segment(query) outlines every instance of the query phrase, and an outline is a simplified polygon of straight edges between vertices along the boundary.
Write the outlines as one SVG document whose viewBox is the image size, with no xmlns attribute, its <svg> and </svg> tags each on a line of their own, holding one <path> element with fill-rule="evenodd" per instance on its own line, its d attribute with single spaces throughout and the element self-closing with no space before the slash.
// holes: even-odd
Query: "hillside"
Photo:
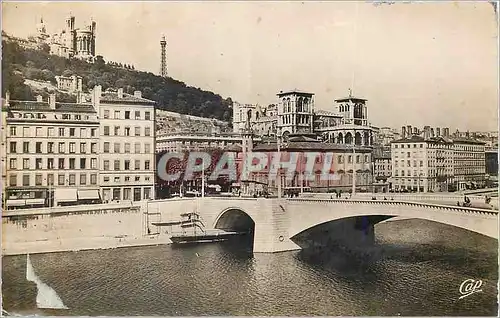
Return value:
<svg viewBox="0 0 500 318">
<path fill-rule="evenodd" d="M 8 89 L 12 99 L 32 100 L 36 94 L 40 93 L 25 83 L 25 79 L 47 81 L 56 85 L 55 75 L 61 75 L 68 76 L 74 74 L 82 76 L 84 91 L 92 88 L 96 85 L 102 85 L 103 90 L 122 87 L 125 92 L 133 94 L 133 90 L 141 90 L 144 97 L 156 101 L 159 109 L 191 115 L 210 118 L 214 118 L 225 121 L 231 121 L 232 112 L 230 108 L 233 102 L 230 98 L 224 99 L 220 96 L 211 92 L 188 86 L 184 83 L 171 78 L 164 78 L 149 72 L 143 72 L 106 63 L 102 57 L 98 56 L 97 61 L 93 64 L 74 59 L 68 59 L 48 54 L 46 51 L 38 50 L 24 49 L 14 42 L 2 41 L 2 97 Z M 58 94 L 58 100 L 72 101 L 74 97 L 63 94 Z"/>
</svg>

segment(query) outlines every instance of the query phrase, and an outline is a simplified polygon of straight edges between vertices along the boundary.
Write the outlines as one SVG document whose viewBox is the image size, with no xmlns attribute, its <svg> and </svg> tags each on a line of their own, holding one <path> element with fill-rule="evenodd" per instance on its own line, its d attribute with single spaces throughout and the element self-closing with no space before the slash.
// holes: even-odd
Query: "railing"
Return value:
<svg viewBox="0 0 500 318">
<path fill-rule="evenodd" d="M 387 201 L 368 200 L 350 199 L 325 199 L 293 198 L 289 198 L 288 201 L 305 202 L 316 202 L 335 203 L 360 204 L 383 205 L 394 205 L 409 206 L 427 208 L 437 208 L 445 210 L 457 210 L 472 213 L 476 213 L 489 215 L 494 216 L 498 216 L 498 211 L 494 210 L 482 209 L 478 208 L 462 207 L 446 205 L 434 204 L 420 202 L 402 201 L 393 201 L 395 200 Z"/>
<path fill-rule="evenodd" d="M 119 212 L 123 210 L 140 210 L 141 206 L 141 201 L 134 202 L 130 201 L 126 203 L 98 204 L 83 205 L 69 206 L 46 208 L 25 209 L 19 210 L 13 210 L 3 211 L 2 217 L 21 216 L 32 215 L 50 215 L 73 214 L 88 214 L 108 212 L 112 212 L 114 211 Z"/>
</svg>

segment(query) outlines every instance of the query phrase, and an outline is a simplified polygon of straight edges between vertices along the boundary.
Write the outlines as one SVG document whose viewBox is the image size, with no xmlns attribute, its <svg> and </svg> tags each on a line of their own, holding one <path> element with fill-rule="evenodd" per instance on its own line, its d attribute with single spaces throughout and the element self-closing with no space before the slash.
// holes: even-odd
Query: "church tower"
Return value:
<svg viewBox="0 0 500 318">
<path fill-rule="evenodd" d="M 166 45 L 167 43 L 164 35 L 162 38 L 160 42 L 161 48 L 161 74 L 159 74 L 163 77 L 166 77 L 167 75 L 166 53 Z"/>
</svg>

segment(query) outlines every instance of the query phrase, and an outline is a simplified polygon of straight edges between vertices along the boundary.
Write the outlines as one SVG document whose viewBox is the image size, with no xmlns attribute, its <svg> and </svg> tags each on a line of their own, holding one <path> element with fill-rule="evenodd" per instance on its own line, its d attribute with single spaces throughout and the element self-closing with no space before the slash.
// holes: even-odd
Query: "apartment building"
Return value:
<svg viewBox="0 0 500 318">
<path fill-rule="evenodd" d="M 201 151 L 209 149 L 222 149 L 232 145 L 242 145 L 242 137 L 238 134 L 231 133 L 217 134 L 189 133 L 165 133 L 156 137 L 156 152 L 175 152 L 179 153 L 185 151 Z"/>
<path fill-rule="evenodd" d="M 485 143 L 470 139 L 435 137 L 430 137 L 426 133 L 424 137 L 416 135 L 391 142 L 392 175 L 390 179 L 392 184 L 393 190 L 398 191 L 437 192 L 471 189 L 483 187 L 485 183 Z"/>
<path fill-rule="evenodd" d="M 2 152 L 4 195 L 4 208 L 10 209 L 15 208 L 49 206 L 92 202 L 99 199 L 99 185 L 98 180 L 99 166 L 98 162 L 99 124 L 96 112 L 91 104 L 81 103 L 61 103 L 56 101 L 55 95 L 50 95 L 46 102 L 39 95 L 36 101 L 23 101 L 11 100 L 7 92 L 2 109 L 2 120 L 4 124 L 2 134 L 2 142 L 5 148 Z"/>
<path fill-rule="evenodd" d="M 484 187 L 486 180 L 486 151 L 485 153 L 486 144 L 483 142 L 465 138 L 453 138 L 454 150 L 453 162 L 454 164 L 454 186 L 456 190 L 465 190 L 471 188 Z"/>
<path fill-rule="evenodd" d="M 115 91 L 108 90 L 103 93 L 98 85 L 94 90 L 92 96 L 92 101 L 99 115 L 99 121 L 100 133 L 99 140 L 101 152 L 99 158 L 101 169 L 100 173 L 101 197 L 106 202 L 126 200 L 138 201 L 144 199 L 154 199 L 155 161 L 155 102 L 141 97 L 141 91 L 136 91 L 133 95 L 124 93 L 122 87 Z"/>
</svg>

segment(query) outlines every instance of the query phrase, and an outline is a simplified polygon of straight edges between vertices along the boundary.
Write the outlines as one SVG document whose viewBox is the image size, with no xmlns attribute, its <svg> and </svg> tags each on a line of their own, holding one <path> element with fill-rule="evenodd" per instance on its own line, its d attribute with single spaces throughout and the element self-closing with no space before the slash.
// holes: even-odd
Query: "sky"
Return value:
<svg viewBox="0 0 500 318">
<path fill-rule="evenodd" d="M 334 100 L 347 96 L 350 87 L 354 96 L 367 99 L 369 121 L 376 126 L 400 129 L 401 125 L 447 127 L 453 130 L 498 131 L 498 21 L 491 4 L 484 2 L 442 2 L 381 4 L 376 5 L 372 2 L 337 1 L 321 2 L 304 1 L 216 2 L 57 2 L 2 2 L 2 28 L 9 34 L 25 37 L 35 33 L 37 23 L 42 16 L 49 34 L 59 32 L 64 26 L 66 17 L 73 13 L 76 19 L 76 28 L 93 18 L 97 25 L 96 53 L 105 59 L 134 65 L 138 69 L 158 74 L 160 69 L 160 37 L 166 35 L 168 75 L 189 85 L 212 91 L 239 102 L 266 105 L 277 102 L 276 93 L 296 88 L 315 93 L 315 109 L 334 110 Z"/>
</svg>

